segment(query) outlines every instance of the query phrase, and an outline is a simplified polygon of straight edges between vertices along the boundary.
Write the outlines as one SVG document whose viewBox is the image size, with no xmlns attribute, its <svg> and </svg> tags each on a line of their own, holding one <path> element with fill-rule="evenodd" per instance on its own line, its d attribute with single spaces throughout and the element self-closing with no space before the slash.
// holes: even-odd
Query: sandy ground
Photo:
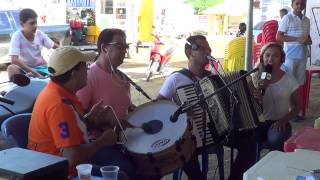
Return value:
<svg viewBox="0 0 320 180">
<path fill-rule="evenodd" d="M 156 97 L 162 84 L 165 79 L 165 77 L 169 75 L 174 71 L 186 66 L 187 63 L 183 54 L 183 49 L 181 47 L 176 49 L 175 54 L 169 66 L 164 74 L 156 75 L 148 82 L 145 81 L 146 73 L 146 69 L 148 65 L 148 61 L 149 51 L 148 49 L 141 50 L 139 54 L 133 59 L 126 59 L 124 63 L 120 68 L 123 71 L 139 85 L 141 86 L 143 90 L 149 94 L 152 98 Z M 320 113 L 318 109 L 319 103 L 319 96 L 320 80 L 317 78 L 313 78 L 311 88 L 309 108 L 306 119 L 302 122 L 296 123 L 292 123 L 294 130 L 300 127 L 309 126 L 313 126 L 314 120 L 318 117 L 320 117 Z M 215 173 L 217 168 L 216 157 L 215 155 L 210 155 L 208 179 L 218 179 L 219 173 Z M 136 91 L 137 90 L 132 89 L 132 101 L 138 106 L 148 101 L 145 97 Z M 224 155 L 225 163 L 225 177 L 227 178 L 229 174 L 230 156 L 230 152 L 229 148 L 225 148 L 225 157 Z M 223 49 L 225 42 L 224 43 L 211 45 L 211 46 L 216 47 L 213 52 L 216 52 L 216 57 L 223 57 Z M 0 73 L 0 81 L 7 81 L 6 73 L 3 69 Z M 6 148 L 3 141 L 2 142 L 0 137 L 0 149 Z M 171 175 L 164 177 L 163 179 L 167 180 L 171 179 Z M 185 175 L 183 179 L 186 179 Z M 265 152 L 261 154 L 265 154 Z"/>
</svg>

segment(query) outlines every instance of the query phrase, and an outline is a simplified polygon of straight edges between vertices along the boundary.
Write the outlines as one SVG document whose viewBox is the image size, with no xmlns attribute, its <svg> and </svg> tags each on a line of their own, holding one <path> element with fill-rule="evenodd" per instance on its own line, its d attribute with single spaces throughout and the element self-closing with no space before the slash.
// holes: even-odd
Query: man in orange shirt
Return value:
<svg viewBox="0 0 320 180">
<path fill-rule="evenodd" d="M 29 149 L 46 153 L 63 156 L 68 159 L 71 170 L 70 175 L 76 175 L 74 167 L 81 163 L 90 163 L 103 166 L 112 164 L 120 166 L 122 170 L 126 171 L 127 167 L 122 167 L 118 162 L 122 162 L 127 166 L 131 166 L 134 173 L 134 169 L 129 160 L 124 157 L 118 157 L 116 153 L 115 158 L 111 151 L 107 154 L 103 153 L 107 148 L 115 144 L 117 140 L 117 136 L 113 128 L 105 129 L 102 135 L 96 140 L 92 142 L 88 142 L 87 131 L 86 127 L 99 126 L 109 127 L 106 125 L 114 124 L 106 120 L 101 121 L 107 112 L 107 108 L 102 107 L 102 101 L 95 104 L 87 114 L 83 115 L 84 112 L 80 102 L 76 96 L 75 93 L 86 85 L 87 75 L 87 70 L 86 61 L 93 59 L 95 54 L 85 54 L 74 48 L 70 47 L 63 47 L 58 49 L 51 55 L 48 66 L 51 80 L 37 98 L 33 111 L 29 128 L 28 145 Z M 130 177 L 135 175 L 129 172 Z M 108 157 L 99 158 L 103 155 Z M 105 160 L 104 163 L 101 159 Z"/>
</svg>

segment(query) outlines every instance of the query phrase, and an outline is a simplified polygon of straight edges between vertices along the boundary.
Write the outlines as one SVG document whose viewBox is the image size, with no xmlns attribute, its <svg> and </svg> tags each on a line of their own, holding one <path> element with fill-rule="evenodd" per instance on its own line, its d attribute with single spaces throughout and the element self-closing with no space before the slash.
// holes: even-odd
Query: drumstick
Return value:
<svg viewBox="0 0 320 180">
<path fill-rule="evenodd" d="M 139 126 L 136 126 L 131 124 L 129 125 L 133 127 L 131 128 L 140 128 L 145 132 L 149 134 L 150 134 L 154 131 L 153 130 L 149 123 L 143 123 Z"/>
<path fill-rule="evenodd" d="M 127 141 L 127 137 L 125 133 L 124 134 L 124 129 L 121 124 L 118 118 L 115 113 L 115 112 L 112 106 L 107 105 L 103 107 L 105 108 L 103 109 L 110 108 L 112 111 L 113 115 L 114 115 L 117 122 L 123 134 L 126 141 Z"/>
<path fill-rule="evenodd" d="M 144 123 L 143 123 L 139 126 L 137 126 L 130 124 L 133 128 L 141 128 L 145 133 L 150 134 L 154 134 L 159 132 L 163 128 L 163 124 L 162 121 L 158 120 L 151 120 L 151 121 Z"/>
</svg>

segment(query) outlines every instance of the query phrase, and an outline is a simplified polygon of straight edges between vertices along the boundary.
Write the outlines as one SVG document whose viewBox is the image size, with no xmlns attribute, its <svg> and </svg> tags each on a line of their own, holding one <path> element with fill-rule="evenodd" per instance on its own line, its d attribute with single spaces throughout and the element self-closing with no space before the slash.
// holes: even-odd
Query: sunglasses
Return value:
<svg viewBox="0 0 320 180">
<path fill-rule="evenodd" d="M 120 50 L 126 50 L 130 47 L 128 46 L 130 45 L 118 42 L 109 42 L 111 43 L 107 43 L 105 44 L 114 46 Z"/>
</svg>

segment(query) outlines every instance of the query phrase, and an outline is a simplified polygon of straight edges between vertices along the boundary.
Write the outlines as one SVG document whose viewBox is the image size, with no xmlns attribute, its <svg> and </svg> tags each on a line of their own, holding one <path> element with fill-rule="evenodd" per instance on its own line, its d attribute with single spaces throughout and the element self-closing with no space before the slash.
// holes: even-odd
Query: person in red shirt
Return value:
<svg viewBox="0 0 320 180">
<path fill-rule="evenodd" d="M 113 164 L 118 165 L 116 160 L 112 159 L 112 154 L 109 158 L 102 158 L 106 161 L 97 161 L 106 148 L 114 145 L 117 141 L 117 135 L 113 128 L 108 128 L 110 124 L 115 124 L 103 119 L 108 112 L 107 108 L 102 106 L 102 100 L 92 107 L 86 115 L 75 93 L 80 89 L 86 85 L 87 77 L 87 68 L 86 61 L 94 59 L 95 54 L 85 54 L 72 47 L 62 47 L 53 52 L 50 58 L 48 66 L 51 79 L 48 84 L 39 95 L 34 106 L 29 128 L 28 141 L 28 148 L 37 151 L 65 157 L 69 163 L 71 177 L 76 175 L 75 166 L 82 163 L 90 163 L 101 166 Z M 94 141 L 90 142 L 87 136 L 87 128 L 96 127 L 105 127 L 102 135 Z M 131 164 L 128 160 L 125 164 Z"/>
</svg>

